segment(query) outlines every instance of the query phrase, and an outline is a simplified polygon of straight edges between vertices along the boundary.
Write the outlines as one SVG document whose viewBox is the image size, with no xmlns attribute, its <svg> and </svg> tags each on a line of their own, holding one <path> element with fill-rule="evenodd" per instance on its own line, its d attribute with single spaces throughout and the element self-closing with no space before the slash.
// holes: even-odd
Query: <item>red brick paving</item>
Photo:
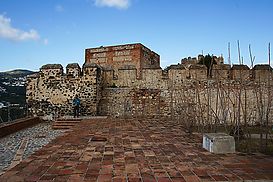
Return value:
<svg viewBox="0 0 273 182">
<path fill-rule="evenodd" d="M 273 181 L 273 157 L 258 154 L 254 155 L 227 154 L 215 155 L 208 152 L 201 148 L 202 136 L 188 136 L 179 124 L 167 121 L 131 119 L 130 120 L 112 119 L 96 119 L 92 120 L 84 120 L 71 131 L 59 137 L 21 163 L 0 176 L 0 181 L 91 181 L 106 182 L 111 181 L 116 182 L 129 181 L 136 182 L 140 181 L 145 182 L 174 182 L 215 181 L 233 181 L 254 180 Z"/>
</svg>

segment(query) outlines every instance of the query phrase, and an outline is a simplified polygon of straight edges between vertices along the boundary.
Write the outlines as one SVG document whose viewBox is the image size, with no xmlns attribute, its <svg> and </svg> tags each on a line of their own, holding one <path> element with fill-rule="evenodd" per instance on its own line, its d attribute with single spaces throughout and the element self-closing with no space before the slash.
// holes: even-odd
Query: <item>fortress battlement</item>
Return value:
<svg viewBox="0 0 273 182">
<path fill-rule="evenodd" d="M 192 64 L 184 65 L 180 64 L 176 65 L 171 65 L 165 69 L 160 68 L 143 68 L 141 71 L 141 77 L 136 77 L 138 76 L 138 72 L 137 68 L 133 65 L 123 65 L 116 69 L 108 67 L 102 67 L 95 63 L 85 63 L 81 68 L 78 63 L 71 63 L 66 66 L 66 72 L 64 72 L 63 66 L 59 64 L 51 64 L 43 65 L 40 69 L 39 74 L 32 75 L 28 76 L 31 78 L 40 76 L 46 79 L 79 79 L 83 77 L 94 76 L 100 75 L 104 87 L 111 86 L 114 84 L 122 87 L 127 86 L 134 86 L 132 85 L 126 85 L 125 82 L 130 82 L 130 81 L 135 83 L 140 82 L 144 82 L 152 79 L 153 81 L 160 82 L 165 81 L 180 82 L 193 80 L 194 81 L 217 80 L 228 81 L 230 80 L 246 82 L 246 81 L 261 82 L 265 82 L 272 81 L 272 67 L 268 65 L 264 64 L 260 64 L 256 65 L 251 69 L 246 65 L 239 65 L 217 64 L 213 65 L 212 70 L 212 76 L 208 75 L 206 66 L 199 64 Z"/>
<path fill-rule="evenodd" d="M 223 89 L 232 88 L 232 92 L 228 97 L 229 104 L 237 108 L 235 100 L 238 96 L 236 95 L 241 86 L 245 86 L 245 90 L 246 98 L 251 97 L 255 97 L 254 93 L 257 85 L 265 85 L 260 88 L 272 88 L 273 80 L 272 67 L 268 65 L 255 65 L 252 69 L 245 65 L 232 65 L 224 64 L 222 57 L 214 57 L 215 63 L 208 68 L 206 65 L 200 64 L 200 59 L 204 58 L 200 55 L 196 58 L 187 58 L 182 64 L 172 65 L 163 70 L 160 66 L 160 56 L 156 53 L 141 44 L 128 44 L 124 45 L 91 48 L 85 50 L 85 63 L 81 66 L 77 63 L 69 63 L 65 68 L 60 64 L 46 64 L 41 67 L 39 73 L 28 76 L 27 83 L 27 101 L 30 113 L 40 116 L 53 114 L 58 116 L 67 115 L 73 115 L 72 102 L 73 98 L 76 94 L 82 99 L 81 111 L 81 115 L 113 115 L 118 116 L 126 114 L 132 115 L 145 112 L 149 114 L 158 114 L 169 115 L 174 112 L 172 108 L 184 99 L 193 103 L 196 98 L 197 90 L 201 91 L 200 101 L 206 103 L 209 91 L 215 94 L 219 94 L 219 89 Z M 249 103 L 254 113 L 258 110 L 253 98 Z M 212 97 L 211 102 L 217 101 L 217 98 Z M 142 109 L 148 107 L 147 112 Z M 149 106 L 145 105 L 149 102 Z"/>
</svg>

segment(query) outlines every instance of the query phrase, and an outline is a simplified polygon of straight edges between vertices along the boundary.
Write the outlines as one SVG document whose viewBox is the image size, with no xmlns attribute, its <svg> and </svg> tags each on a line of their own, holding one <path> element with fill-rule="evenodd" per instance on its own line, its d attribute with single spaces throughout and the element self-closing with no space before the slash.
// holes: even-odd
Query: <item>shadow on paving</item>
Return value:
<svg viewBox="0 0 273 182">
<path fill-rule="evenodd" d="M 176 123 L 168 121 L 160 121 L 153 119 L 132 119 L 128 120 L 116 119 L 91 119 L 81 121 L 73 130 L 57 138 L 45 147 L 35 153 L 27 159 L 22 161 L 21 163 L 0 176 L 0 181 L 90 181 L 150 181 L 182 181 L 233 181 L 254 180 L 273 181 L 273 157 L 260 154 L 253 155 L 227 154 L 221 154 L 215 155 L 208 152 L 201 148 L 202 136 L 198 135 L 189 136 L 183 131 L 182 126 Z"/>
</svg>

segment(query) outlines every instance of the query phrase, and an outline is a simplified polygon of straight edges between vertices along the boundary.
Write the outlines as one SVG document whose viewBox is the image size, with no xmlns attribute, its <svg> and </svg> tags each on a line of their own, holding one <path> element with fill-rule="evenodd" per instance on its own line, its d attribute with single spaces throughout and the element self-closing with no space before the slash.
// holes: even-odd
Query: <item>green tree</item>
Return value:
<svg viewBox="0 0 273 182">
<path fill-rule="evenodd" d="M 199 60 L 198 64 L 201 64 L 206 66 L 207 68 L 207 75 L 208 77 L 212 77 L 212 72 L 213 64 L 217 64 L 215 60 L 216 57 L 214 56 L 210 56 L 209 54 Z"/>
</svg>

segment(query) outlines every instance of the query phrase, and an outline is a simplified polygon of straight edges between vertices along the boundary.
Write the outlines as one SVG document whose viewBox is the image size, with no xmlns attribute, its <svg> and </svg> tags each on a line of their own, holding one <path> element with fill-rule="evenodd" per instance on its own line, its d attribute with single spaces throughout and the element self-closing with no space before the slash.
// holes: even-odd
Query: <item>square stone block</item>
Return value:
<svg viewBox="0 0 273 182">
<path fill-rule="evenodd" d="M 207 133 L 203 135 L 203 148 L 213 153 L 221 154 L 228 153 L 234 153 L 235 151 L 235 141 L 233 136 L 228 135 L 224 133 Z"/>
</svg>

